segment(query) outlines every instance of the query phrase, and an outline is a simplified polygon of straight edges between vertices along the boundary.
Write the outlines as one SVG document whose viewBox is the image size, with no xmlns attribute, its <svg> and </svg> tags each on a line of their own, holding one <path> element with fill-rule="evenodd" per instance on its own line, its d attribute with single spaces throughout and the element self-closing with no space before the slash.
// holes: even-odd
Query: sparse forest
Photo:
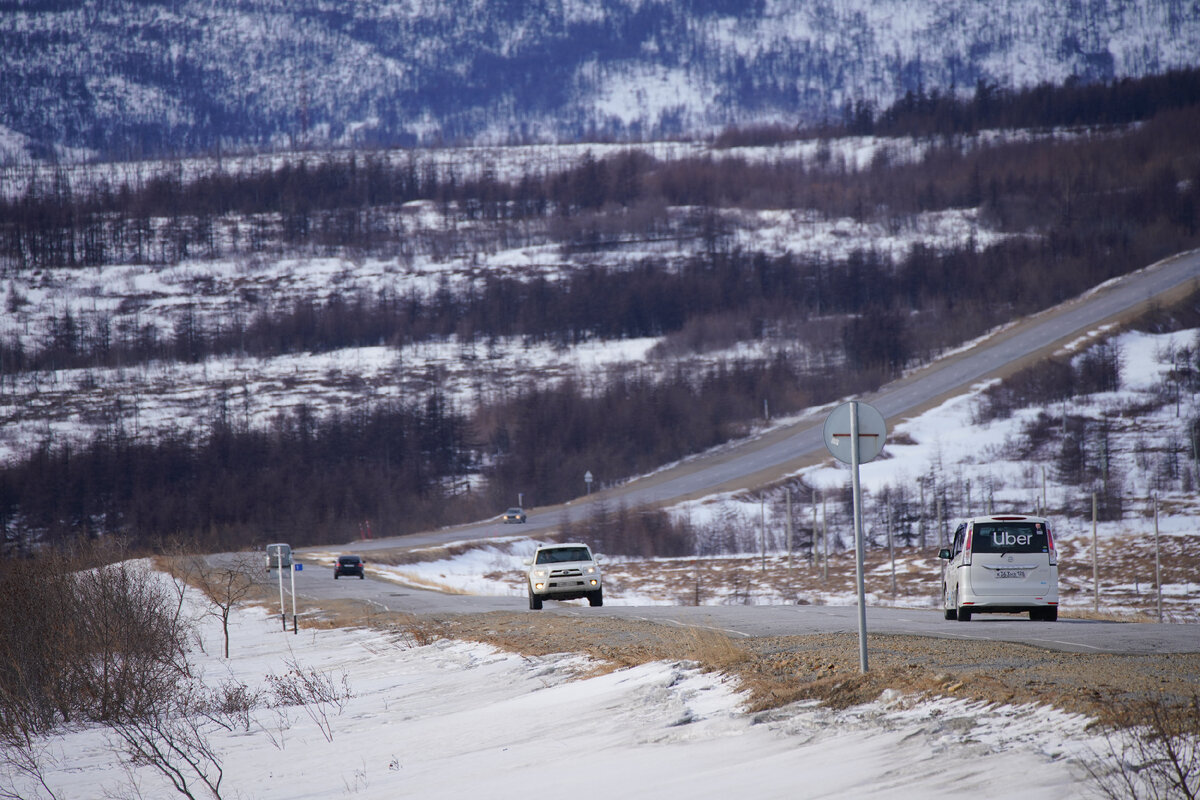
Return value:
<svg viewBox="0 0 1200 800">
<path fill-rule="evenodd" d="M 164 438 L 140 438 L 117 422 L 86 446 L 50 446 L 0 471 L 0 528 L 10 549 L 26 552 L 34 542 L 119 532 L 148 548 L 178 535 L 217 548 L 284 536 L 298 546 L 351 538 L 364 518 L 395 534 L 485 516 L 521 490 L 537 505 L 561 501 L 580 493 L 575 476 L 588 467 L 615 481 L 739 436 L 768 408 L 779 415 L 870 388 L 1015 316 L 1032 313 L 1200 241 L 1199 71 L 1096 87 L 1070 86 L 1006 94 L 981 85 L 970 102 L 918 95 L 878 114 L 862 108 L 825 137 L 873 131 L 924 143 L 918 164 L 880 154 L 865 170 L 834 162 L 756 161 L 736 156 L 658 160 L 638 150 L 502 180 L 487 174 L 469 180 L 392 153 L 307 155 L 258 173 L 215 172 L 190 182 L 171 174 L 133 185 L 74 188 L 65 175 L 0 202 L 0 262 L 4 274 L 120 263 L 175 264 L 181 260 L 260 252 L 400 254 L 413 249 L 468 252 L 479 225 L 502 242 L 556 246 L 577 265 L 558 279 L 481 276 L 466 290 L 339 296 L 281 306 L 262 301 L 254 314 L 215 322 L 181 311 L 171 332 L 62 309 L 45 336 L 14 334 L 0 344 L 0 382 L 29 371 L 130 365 L 159 360 L 194 362 L 225 354 L 267 355 L 446 339 L 469 343 L 511 338 L 569 346 L 596 339 L 662 337 L 661 349 L 687 353 L 740 341 L 766 342 L 771 356 L 674 371 L 660 378 L 621 373 L 600 388 L 562 381 L 466 413 L 436 395 L 427 403 L 382 405 L 368 412 L 319 416 L 303 410 L 279 417 L 270 430 L 249 430 L 220 414 L 206 429 Z M 966 207 L 1006 237 L 991 245 L 915 246 L 898 258 L 866 248 L 839 259 L 770 255 L 734 243 L 739 211 L 790 208 L 904 229 L 918 213 Z M 1002 413 L 1017 385 L 1054 385 L 1052 392 L 1088 390 L 1110 372 L 1101 359 L 1083 374 L 1049 364 L 1055 379 L 1023 377 L 992 396 L 992 413 Z M 1093 126 L 1069 135 L 971 143 L 961 135 L 987 125 L 1064 125 Z M 695 253 L 679 258 L 600 259 L 625 243 L 663 238 L 699 242 Z M 400 221 L 413 200 L 435 205 L 448 228 L 410 241 Z M 1087 454 L 1057 453 L 1063 471 Z M 7 313 L 18 313 L 21 299 L 9 291 Z M 731 131 L 727 145 L 758 134 Z"/>
</svg>

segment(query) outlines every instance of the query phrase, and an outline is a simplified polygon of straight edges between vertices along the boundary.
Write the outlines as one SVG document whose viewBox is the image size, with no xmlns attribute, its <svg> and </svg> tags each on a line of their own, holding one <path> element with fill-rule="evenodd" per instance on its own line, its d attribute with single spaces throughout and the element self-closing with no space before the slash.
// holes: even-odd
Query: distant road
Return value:
<svg viewBox="0 0 1200 800">
<path fill-rule="evenodd" d="M 1177 255 L 1094 289 L 1084 296 L 1014 324 L 970 348 L 943 358 L 860 399 L 872 404 L 886 417 L 890 431 L 900 420 L 912 417 L 984 380 L 1004 376 L 1049 355 L 1085 335 L 1136 316 L 1154 303 L 1168 304 L 1200 284 L 1200 250 Z M 628 507 L 666 505 L 714 493 L 754 488 L 828 458 L 822 434 L 825 410 L 753 439 L 693 458 L 658 473 L 558 506 L 528 510 L 528 522 L 522 526 L 507 525 L 491 520 L 431 532 L 354 544 L 358 551 L 442 543 L 455 540 L 538 532 L 559 525 L 566 515 L 575 520 L 586 518 L 597 501 L 611 508 L 622 503 Z"/>
<path fill-rule="evenodd" d="M 857 606 L 783 605 L 759 606 L 614 606 L 611 601 L 596 609 L 580 603 L 565 604 L 549 601 L 542 611 L 528 611 L 526 597 L 453 595 L 401 586 L 382 579 L 332 579 L 332 568 L 306 562 L 303 571 L 296 573 L 296 588 L 300 611 L 332 601 L 350 599 L 390 611 L 424 615 L 469 614 L 500 612 L 611 618 L 716 630 L 733 637 L 799 636 L 834 633 L 857 634 Z M 1054 623 L 1032 622 L 1026 616 L 978 614 L 968 623 L 946 621 L 939 610 L 912 608 L 867 607 L 868 633 L 1012 642 L 1062 652 L 1135 654 L 1200 653 L 1200 625 L 1132 623 L 1063 618 Z"/>
</svg>

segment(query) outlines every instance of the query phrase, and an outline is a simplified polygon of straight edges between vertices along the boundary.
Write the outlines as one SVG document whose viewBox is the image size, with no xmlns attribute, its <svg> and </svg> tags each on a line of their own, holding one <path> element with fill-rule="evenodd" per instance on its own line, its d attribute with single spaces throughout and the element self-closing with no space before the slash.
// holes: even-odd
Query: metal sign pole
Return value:
<svg viewBox="0 0 1200 800">
<path fill-rule="evenodd" d="M 823 432 L 827 448 L 834 457 L 851 466 L 852 484 L 859 638 L 860 642 L 860 668 L 863 673 L 868 672 L 864 562 L 865 558 L 865 541 L 863 531 L 860 471 L 860 464 L 874 459 L 882 449 L 886 438 L 886 423 L 879 411 L 869 404 L 850 401 L 835 408 L 826 419 Z"/>
<path fill-rule="evenodd" d="M 858 402 L 850 401 L 850 428 L 853 512 L 856 550 L 856 572 L 860 666 L 861 672 L 865 674 L 868 670 L 868 660 L 866 634 L 865 590 L 864 575 L 864 543 L 862 525 L 861 493 L 859 469 L 859 437 Z"/>
</svg>

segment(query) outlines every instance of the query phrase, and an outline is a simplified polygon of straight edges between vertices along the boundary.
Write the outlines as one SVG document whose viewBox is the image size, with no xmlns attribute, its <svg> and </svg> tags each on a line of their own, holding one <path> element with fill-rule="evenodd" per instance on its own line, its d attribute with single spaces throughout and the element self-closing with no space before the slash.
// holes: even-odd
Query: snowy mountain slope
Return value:
<svg viewBox="0 0 1200 800">
<path fill-rule="evenodd" d="M 6 4 L 0 18 L 0 123 L 22 147 L 2 154 L 8 161 L 46 155 L 56 148 L 87 148 L 108 155 L 195 151 L 266 145 L 481 140 L 574 139 L 587 136 L 637 137 L 710 131 L 736 124 L 812 121 L 860 100 L 883 106 L 910 90 L 973 90 L 979 81 L 1012 87 L 1070 78 L 1104 80 L 1196 65 L 1200 46 L 1200 5 L 1194 0 L 1083 0 L 1066 4 L 1032 0 L 989 4 L 944 0 L 915 5 L 895 0 L 825 0 L 816 3 L 628 0 L 543 0 L 535 3 L 365 0 L 357 3 L 190 0 L 162 3 L 24 2 Z"/>
</svg>

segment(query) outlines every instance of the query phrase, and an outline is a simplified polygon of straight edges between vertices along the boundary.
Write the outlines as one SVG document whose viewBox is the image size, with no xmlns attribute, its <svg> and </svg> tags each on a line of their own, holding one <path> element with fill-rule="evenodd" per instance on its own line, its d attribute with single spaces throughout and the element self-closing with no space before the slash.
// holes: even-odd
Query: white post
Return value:
<svg viewBox="0 0 1200 800">
<path fill-rule="evenodd" d="M 919 480 L 920 498 L 919 535 L 920 547 L 923 552 L 927 546 L 926 535 L 926 519 L 925 496 L 925 479 Z"/>
<path fill-rule="evenodd" d="M 1040 513 L 1044 516 L 1046 514 L 1047 500 L 1046 483 L 1047 485 L 1046 470 L 1045 466 L 1041 466 L 1042 482 L 1041 509 Z"/>
<path fill-rule="evenodd" d="M 812 533 L 810 541 L 810 565 L 815 567 L 819 559 L 819 554 L 817 542 L 817 515 L 816 494 L 815 489 L 813 493 L 812 514 Z"/>
<path fill-rule="evenodd" d="M 1096 493 L 1092 492 L 1092 501 L 1092 565 L 1094 596 L 1094 612 L 1098 614 L 1099 608 L 1099 593 L 1098 570 L 1097 545 L 1097 502 Z"/>
<path fill-rule="evenodd" d="M 822 537 L 823 547 L 822 574 L 823 580 L 828 581 L 829 544 L 826 501 L 824 494 L 822 494 Z"/>
<path fill-rule="evenodd" d="M 936 515 L 937 537 L 939 549 L 946 544 L 943 532 L 942 501 L 941 494 L 939 493 L 935 496 L 936 502 Z"/>
<path fill-rule="evenodd" d="M 1154 504 L 1154 537 L 1155 559 L 1155 579 L 1157 599 L 1157 619 L 1160 624 L 1163 620 L 1162 603 L 1161 572 L 1160 566 L 1159 534 L 1159 525 L 1157 495 L 1155 494 L 1153 498 Z"/>
<path fill-rule="evenodd" d="M 761 571 L 765 574 L 766 564 L 766 549 L 765 526 L 765 495 L 760 498 L 760 533 L 761 555 Z"/>
<path fill-rule="evenodd" d="M 290 585 L 291 592 L 293 616 L 293 633 L 298 634 L 298 627 L 296 605 L 296 598 L 294 577 L 295 573 L 295 563 L 293 557 L 293 563 L 289 568 L 291 587 Z"/>
<path fill-rule="evenodd" d="M 277 577 L 279 592 L 280 609 L 283 632 L 286 632 L 286 615 L 284 603 L 282 575 L 282 548 L 276 548 L 277 566 Z"/>
<path fill-rule="evenodd" d="M 861 491 L 859 469 L 859 435 L 858 402 L 850 401 L 852 487 L 854 527 L 856 554 L 856 576 L 858 607 L 860 670 L 865 674 L 868 670 L 868 660 L 866 636 L 865 589 L 864 578 L 864 545 L 862 525 Z"/>
<path fill-rule="evenodd" d="M 897 593 L 896 568 L 896 563 L 893 534 L 891 520 L 891 513 L 890 506 L 887 506 L 885 515 L 889 553 L 891 568 L 891 594 L 894 603 Z"/>
<path fill-rule="evenodd" d="M 793 547 L 794 529 L 792 507 L 792 496 L 790 486 L 786 490 L 786 506 L 787 524 L 786 528 L 787 550 L 787 566 L 790 571 L 793 565 Z"/>
</svg>

